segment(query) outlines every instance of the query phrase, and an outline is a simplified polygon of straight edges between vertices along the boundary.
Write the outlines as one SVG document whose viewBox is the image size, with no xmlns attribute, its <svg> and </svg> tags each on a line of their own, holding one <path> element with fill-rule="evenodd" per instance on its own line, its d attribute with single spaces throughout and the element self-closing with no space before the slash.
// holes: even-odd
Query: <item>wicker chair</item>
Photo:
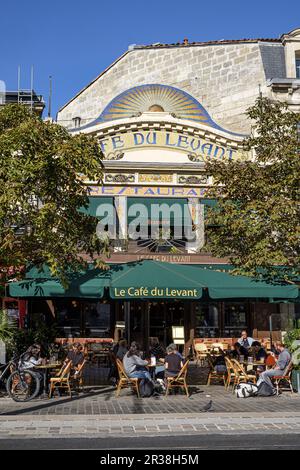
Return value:
<svg viewBox="0 0 300 470">
<path fill-rule="evenodd" d="M 71 398 L 72 394 L 70 383 L 70 374 L 72 363 L 71 361 L 66 364 L 67 365 L 64 364 L 58 373 L 57 376 L 53 377 L 50 378 L 50 386 L 49 397 L 50 399 L 55 388 L 67 389 Z"/>
<path fill-rule="evenodd" d="M 139 387 L 139 379 L 137 378 L 129 378 L 126 373 L 123 366 L 122 362 L 117 358 L 116 360 L 117 370 L 118 368 L 119 379 L 116 392 L 116 396 L 119 397 L 121 389 L 127 388 L 131 388 L 136 391 L 138 397 L 140 398 Z"/>
<path fill-rule="evenodd" d="M 196 364 L 200 363 L 200 365 L 204 365 L 205 360 L 208 352 L 207 346 L 203 343 L 196 343 L 194 344 L 194 348 L 196 359 Z"/>
<path fill-rule="evenodd" d="M 248 374 L 244 368 L 236 359 L 232 359 L 233 368 L 234 368 L 236 375 L 233 386 L 233 391 L 236 384 L 237 385 L 241 382 L 248 383 L 246 382 L 251 382 L 256 383 L 257 379 L 256 375 Z"/>
<path fill-rule="evenodd" d="M 273 379 L 276 387 L 276 392 L 278 396 L 279 394 L 279 385 L 282 381 L 286 381 L 288 383 L 291 393 L 293 393 L 293 387 L 291 381 L 291 375 L 293 368 L 293 364 L 291 360 L 288 365 L 284 371 L 282 375 L 275 376 L 271 377 L 272 381 Z"/>
<path fill-rule="evenodd" d="M 214 365 L 213 360 L 210 354 L 207 354 L 207 359 L 210 369 L 209 375 L 208 376 L 207 383 L 208 387 L 210 385 L 212 380 L 218 380 L 218 381 L 222 380 L 224 385 L 225 386 L 226 386 L 227 372 L 217 372 Z"/>
<path fill-rule="evenodd" d="M 168 394 L 170 389 L 179 387 L 184 389 L 186 393 L 187 399 L 189 396 L 188 386 L 186 380 L 186 379 L 189 362 L 189 360 L 187 360 L 184 364 L 177 376 L 171 377 L 166 377 L 167 386 L 166 387 L 166 397 Z"/>
</svg>

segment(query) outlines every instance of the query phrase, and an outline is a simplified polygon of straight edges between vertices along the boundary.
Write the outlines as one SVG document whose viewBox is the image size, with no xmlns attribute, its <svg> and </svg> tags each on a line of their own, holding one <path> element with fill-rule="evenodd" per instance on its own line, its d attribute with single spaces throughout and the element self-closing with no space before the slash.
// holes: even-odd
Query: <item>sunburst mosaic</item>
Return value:
<svg viewBox="0 0 300 470">
<path fill-rule="evenodd" d="M 151 85 L 144 85 L 132 88 L 124 92 L 111 101 L 104 110 L 99 119 L 101 121 L 106 121 L 124 118 L 129 118 L 139 113 L 155 111 L 166 112 L 172 114 L 174 113 L 177 117 L 197 121 L 203 123 L 208 123 L 210 119 L 209 115 L 199 103 L 192 96 L 181 90 L 169 86 L 155 84 Z"/>
<path fill-rule="evenodd" d="M 125 91 L 113 99 L 105 108 L 99 117 L 85 127 L 94 125 L 97 123 L 129 118 L 137 116 L 145 112 L 165 112 L 170 114 L 174 114 L 178 118 L 195 121 L 204 124 L 221 129 L 210 117 L 207 112 L 197 100 L 187 93 L 179 89 L 170 86 L 158 84 L 148 84 L 134 87 Z"/>
</svg>

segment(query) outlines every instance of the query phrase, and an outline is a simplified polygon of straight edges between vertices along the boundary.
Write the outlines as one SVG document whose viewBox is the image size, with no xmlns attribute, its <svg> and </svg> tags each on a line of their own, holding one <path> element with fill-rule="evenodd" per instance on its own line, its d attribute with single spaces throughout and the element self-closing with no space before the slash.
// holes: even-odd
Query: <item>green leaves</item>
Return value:
<svg viewBox="0 0 300 470">
<path fill-rule="evenodd" d="M 49 264 L 52 273 L 66 283 L 65 272 L 85 263 L 84 259 L 100 256 L 102 247 L 95 236 L 97 219 L 77 211 L 81 207 L 88 207 L 88 190 L 83 177 L 96 181 L 102 181 L 102 153 L 95 137 L 81 135 L 71 136 L 67 130 L 56 124 L 45 122 L 33 115 L 24 107 L 16 105 L 3 107 L 0 111 L 0 263 L 3 276 L 11 271 L 15 272 L 18 267 L 30 264 Z"/>
<path fill-rule="evenodd" d="M 299 203 L 300 145 L 297 134 L 297 124 L 300 120 L 300 114 L 290 112 L 286 105 L 263 98 L 259 98 L 256 103 L 248 112 L 249 118 L 253 120 L 253 133 L 245 143 L 245 148 L 255 150 L 255 161 L 231 161 L 227 163 L 211 161 L 208 164 L 208 171 L 213 177 L 215 185 L 209 192 L 210 196 L 218 200 L 218 209 L 209 211 L 207 225 L 217 225 L 217 228 L 207 226 L 208 238 L 207 247 L 216 255 L 229 257 L 231 263 L 235 265 L 240 273 L 271 277 L 283 276 L 288 279 L 294 276 L 298 269 L 299 263 L 300 227 L 299 220 Z M 290 269 L 278 270 L 274 265 L 285 265 Z"/>
</svg>

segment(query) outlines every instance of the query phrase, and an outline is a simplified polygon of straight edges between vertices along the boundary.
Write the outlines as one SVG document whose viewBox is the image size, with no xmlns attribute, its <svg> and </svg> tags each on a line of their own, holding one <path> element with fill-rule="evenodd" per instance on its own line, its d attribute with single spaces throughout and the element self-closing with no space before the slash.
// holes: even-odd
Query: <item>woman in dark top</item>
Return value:
<svg viewBox="0 0 300 470">
<path fill-rule="evenodd" d="M 183 362 L 181 357 L 177 354 L 177 350 L 170 346 L 167 349 L 167 355 L 165 359 L 165 377 L 172 377 L 177 376 L 183 366 Z"/>
<path fill-rule="evenodd" d="M 165 350 L 163 347 L 159 342 L 158 338 L 156 337 L 154 337 L 150 339 L 150 355 L 153 356 L 158 360 L 165 357 L 166 353 L 165 354 Z"/>
</svg>

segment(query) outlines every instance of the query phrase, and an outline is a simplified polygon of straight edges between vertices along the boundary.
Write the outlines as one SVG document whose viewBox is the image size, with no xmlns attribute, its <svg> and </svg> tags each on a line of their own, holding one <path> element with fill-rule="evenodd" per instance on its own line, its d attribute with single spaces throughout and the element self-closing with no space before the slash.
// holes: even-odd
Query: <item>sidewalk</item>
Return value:
<svg viewBox="0 0 300 470">
<path fill-rule="evenodd" d="M 122 437 L 157 436 L 211 434 L 230 434 L 287 433 L 300 434 L 300 394 L 285 392 L 277 397 L 237 399 L 231 392 L 226 392 L 221 385 L 190 387 L 192 394 L 190 398 L 180 394 L 166 397 L 139 399 L 128 390 L 122 391 L 120 398 L 116 398 L 114 387 L 92 387 L 84 393 L 71 399 L 67 396 L 50 399 L 39 399 L 26 403 L 16 403 L 6 397 L 0 399 L 0 439 L 22 438 L 93 437 Z M 200 411 L 212 399 L 214 411 L 204 413 Z"/>
<path fill-rule="evenodd" d="M 153 415 L 149 416 L 140 415 L 104 416 L 94 416 L 90 415 L 80 416 L 67 416 L 63 415 L 50 417 L 29 416 L 13 417 L 0 417 L 0 439 L 12 439 L 17 437 L 26 439 L 59 438 L 72 438 L 76 437 L 89 438 L 126 437 L 157 436 L 184 435 L 219 434 L 247 435 L 252 434 L 300 434 L 300 413 L 293 414 L 281 413 L 276 414 L 270 413 L 255 413 L 250 415 L 237 413 L 232 414 L 226 413 L 214 413 L 188 414 Z"/>
<path fill-rule="evenodd" d="M 287 392 L 283 392 L 281 396 L 267 397 L 238 398 L 230 391 L 226 391 L 222 385 L 207 386 L 201 385 L 198 386 L 189 386 L 191 395 L 188 399 L 184 394 L 180 394 L 139 399 L 128 388 L 122 391 L 120 397 L 116 398 L 115 388 L 109 386 L 85 388 L 85 392 L 71 398 L 65 396 L 49 399 L 38 399 L 25 403 L 17 403 L 6 397 L 0 399 L 0 415 L 34 415 L 47 416 L 70 415 L 75 416 L 82 415 L 119 416 L 123 415 L 174 414 L 196 413 L 212 399 L 215 413 L 250 413 L 273 412 L 300 413 L 300 394 Z"/>
</svg>

